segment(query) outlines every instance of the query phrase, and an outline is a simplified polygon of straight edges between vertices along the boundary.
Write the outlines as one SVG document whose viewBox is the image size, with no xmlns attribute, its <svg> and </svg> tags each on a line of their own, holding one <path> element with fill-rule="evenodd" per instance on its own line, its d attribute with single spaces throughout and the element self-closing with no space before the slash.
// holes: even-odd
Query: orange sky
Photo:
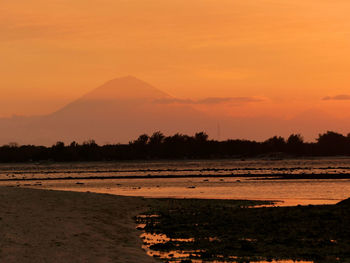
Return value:
<svg viewBox="0 0 350 263">
<path fill-rule="evenodd" d="M 209 97 L 251 97 L 259 99 L 251 102 L 216 106 L 214 112 L 235 115 L 258 116 L 262 115 L 289 118 L 304 111 L 319 110 L 326 114 L 342 117 L 350 111 L 349 101 L 344 96 L 337 99 L 322 100 L 325 96 L 350 95 L 350 79 L 348 71 L 350 67 L 350 2 L 346 0 L 251 0 L 247 1 L 239 0 L 81 0 L 2 0 L 0 6 L 0 116 L 41 114 L 53 111 L 110 79 L 125 75 L 133 75 L 172 95 L 182 98 L 199 99 Z M 213 112 L 212 107 L 201 105 L 205 110 Z"/>
</svg>

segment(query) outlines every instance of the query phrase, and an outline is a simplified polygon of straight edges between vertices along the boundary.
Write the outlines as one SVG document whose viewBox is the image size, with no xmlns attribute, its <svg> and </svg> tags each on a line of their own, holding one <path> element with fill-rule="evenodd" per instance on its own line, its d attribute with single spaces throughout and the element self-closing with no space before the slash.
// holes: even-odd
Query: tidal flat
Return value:
<svg viewBox="0 0 350 263">
<path fill-rule="evenodd" d="M 303 263 L 350 262 L 349 201 L 339 202 L 349 197 L 350 179 L 345 177 L 350 176 L 350 158 L 327 158 L 321 159 L 262 160 L 212 160 L 78 163 L 44 163 L 0 164 L 0 173 L 1 187 L 2 208 L 1 217 L 3 236 L 0 257 L 4 262 L 37 262 L 42 259 L 53 263 L 52 255 L 60 255 L 68 262 L 173 262 L 212 263 L 235 262 L 264 262 L 289 263 L 297 260 Z M 327 178 L 319 178 L 324 173 Z"/>
<path fill-rule="evenodd" d="M 5 262 L 109 262 L 117 263 L 176 262 L 208 263 L 237 262 L 269 262 L 288 263 L 294 260 L 311 263 L 350 262 L 350 201 L 346 200 L 334 205 L 283 207 L 273 207 L 272 201 L 188 199 L 125 197 L 113 195 L 32 189 L 26 189 L 14 187 L 0 187 L 0 229 L 3 234 L 0 240 L 0 261 Z"/>
<path fill-rule="evenodd" d="M 184 198 L 217 199 L 275 200 L 283 201 L 277 205 L 291 206 L 299 204 L 303 205 L 334 204 L 349 197 L 350 187 L 350 158 L 329 158 L 290 159 L 280 160 L 250 159 L 243 160 L 237 159 L 203 160 L 158 160 L 123 162 L 67 163 L 32 163 L 0 164 L 0 185 L 8 186 L 71 191 L 103 193 L 128 196 L 138 196 L 150 198 Z"/>
<path fill-rule="evenodd" d="M 350 200 L 348 199 L 335 205 L 328 205 L 284 207 L 259 207 L 272 205 L 271 203 L 262 201 L 232 200 L 169 199 L 158 199 L 153 201 L 150 210 L 146 213 L 135 218 L 144 232 L 142 236 L 145 248 L 148 254 L 160 259 L 164 262 L 292 262 L 296 261 L 320 263 L 343 262 L 350 262 Z"/>
</svg>

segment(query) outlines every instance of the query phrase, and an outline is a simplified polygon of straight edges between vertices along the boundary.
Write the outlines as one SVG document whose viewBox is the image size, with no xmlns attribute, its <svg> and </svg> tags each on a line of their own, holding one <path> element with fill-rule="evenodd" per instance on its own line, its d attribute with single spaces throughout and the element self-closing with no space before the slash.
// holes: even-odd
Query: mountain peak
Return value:
<svg viewBox="0 0 350 263">
<path fill-rule="evenodd" d="M 118 77 L 110 80 L 106 82 L 103 86 L 107 84 L 118 83 L 116 84 L 127 83 L 142 83 L 147 84 L 147 83 L 141 80 L 134 76 L 130 75 L 125 75 L 127 76 Z"/>
<path fill-rule="evenodd" d="M 169 98 L 170 96 L 160 90 L 155 88 L 149 84 L 133 76 L 128 76 L 120 77 L 108 81 L 104 84 L 84 96 L 84 99 L 100 100 L 122 99 L 152 99 Z"/>
</svg>

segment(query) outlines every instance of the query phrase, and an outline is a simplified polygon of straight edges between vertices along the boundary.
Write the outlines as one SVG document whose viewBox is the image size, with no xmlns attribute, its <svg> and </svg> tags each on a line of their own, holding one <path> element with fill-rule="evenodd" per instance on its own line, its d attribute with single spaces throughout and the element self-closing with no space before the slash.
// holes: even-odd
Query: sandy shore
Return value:
<svg viewBox="0 0 350 263">
<path fill-rule="evenodd" d="M 48 262 L 52 263 L 57 262 L 117 262 L 126 263 L 157 262 L 141 249 L 141 241 L 137 235 L 141 234 L 135 228 L 135 223 L 131 217 L 146 209 L 146 201 L 141 198 L 125 197 L 101 194 L 56 191 L 0 187 L 0 262 Z"/>
</svg>

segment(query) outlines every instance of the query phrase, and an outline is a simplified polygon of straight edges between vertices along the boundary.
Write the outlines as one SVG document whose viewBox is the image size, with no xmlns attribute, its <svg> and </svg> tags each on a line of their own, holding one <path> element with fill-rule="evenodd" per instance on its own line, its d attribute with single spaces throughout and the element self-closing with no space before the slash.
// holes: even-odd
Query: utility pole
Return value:
<svg viewBox="0 0 350 263">
<path fill-rule="evenodd" d="M 217 125 L 217 140 L 220 141 L 221 139 L 221 128 L 219 122 Z"/>
</svg>

